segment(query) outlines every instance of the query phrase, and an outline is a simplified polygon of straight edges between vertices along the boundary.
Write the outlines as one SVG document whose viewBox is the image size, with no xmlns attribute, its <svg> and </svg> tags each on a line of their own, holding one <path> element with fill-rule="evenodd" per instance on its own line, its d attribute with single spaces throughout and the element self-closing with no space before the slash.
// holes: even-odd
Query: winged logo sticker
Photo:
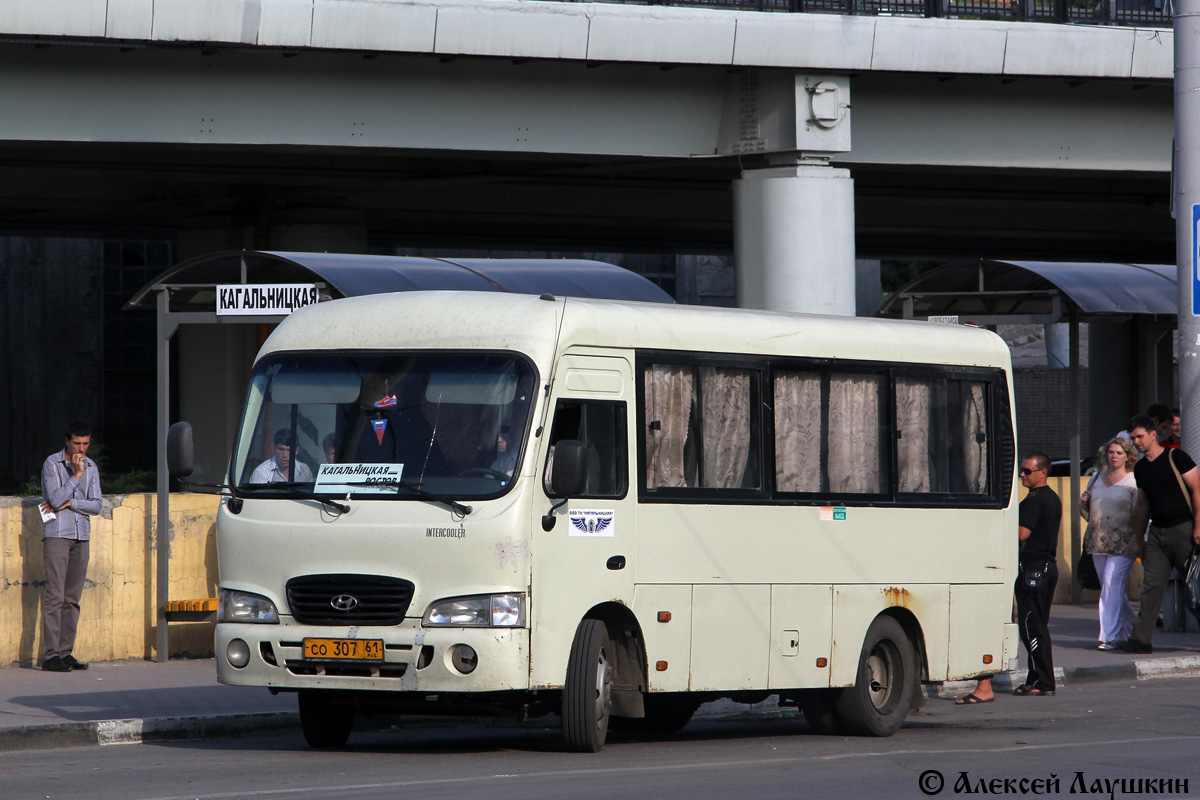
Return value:
<svg viewBox="0 0 1200 800">
<path fill-rule="evenodd" d="M 568 516 L 570 524 L 569 535 L 583 537 L 613 537 L 615 533 L 615 511 L 611 509 L 571 509 Z"/>
</svg>

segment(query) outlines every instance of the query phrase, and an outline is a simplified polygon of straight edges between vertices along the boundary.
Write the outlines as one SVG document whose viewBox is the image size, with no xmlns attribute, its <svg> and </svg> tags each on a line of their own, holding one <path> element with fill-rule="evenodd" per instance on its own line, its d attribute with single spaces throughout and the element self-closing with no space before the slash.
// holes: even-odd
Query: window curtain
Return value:
<svg viewBox="0 0 1200 800">
<path fill-rule="evenodd" d="M 966 412 L 963 416 L 964 430 L 964 466 L 967 490 L 976 493 L 985 493 L 987 489 L 987 458 L 986 413 L 984 385 L 980 383 L 969 383 L 966 401 Z"/>
<path fill-rule="evenodd" d="M 701 486 L 717 488 L 740 488 L 743 482 L 750 446 L 750 373 L 745 370 L 709 367 L 699 369 L 701 384 L 701 400 L 703 412 L 702 455 L 702 473 Z"/>
<path fill-rule="evenodd" d="M 689 421 L 694 394 L 695 379 L 691 368 L 669 365 L 650 365 L 644 373 L 646 436 L 646 487 L 652 489 L 658 487 L 686 487 L 684 468 L 684 449 L 687 441 Z"/>
<path fill-rule="evenodd" d="M 776 487 L 782 492 L 819 492 L 821 488 L 820 456 L 821 448 L 821 380 L 819 375 L 794 372 L 777 372 L 774 379 Z"/>
<path fill-rule="evenodd" d="M 899 432 L 897 443 L 898 469 L 899 492 L 928 492 L 932 490 L 929 441 L 931 421 L 931 387 L 928 381 L 905 378 L 898 378 L 896 384 L 896 425 Z"/>
<path fill-rule="evenodd" d="M 836 493 L 878 493 L 882 491 L 883 476 L 880 469 L 880 429 L 879 421 L 882 381 L 879 377 L 842 374 L 832 374 L 830 382 L 829 405 L 828 467 L 830 491 Z"/>
</svg>

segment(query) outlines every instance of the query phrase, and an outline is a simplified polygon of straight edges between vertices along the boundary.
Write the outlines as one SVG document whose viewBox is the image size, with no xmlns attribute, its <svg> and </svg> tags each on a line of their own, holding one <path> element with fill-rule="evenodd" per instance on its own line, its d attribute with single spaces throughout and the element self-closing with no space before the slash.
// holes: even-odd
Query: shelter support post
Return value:
<svg viewBox="0 0 1200 800">
<path fill-rule="evenodd" d="M 1080 334 L 1078 309 L 1072 305 L 1069 322 L 1069 387 L 1071 411 L 1070 418 L 1069 456 L 1070 460 L 1071 562 L 1072 576 L 1078 576 L 1078 566 L 1081 553 L 1080 498 L 1080 466 L 1081 454 L 1080 435 L 1081 419 L 1080 408 L 1081 402 L 1080 379 Z M 1081 587 L 1077 577 L 1071 581 L 1071 602 L 1077 604 L 1081 602 Z"/>
<path fill-rule="evenodd" d="M 848 170 L 823 166 L 793 165 L 745 171 L 733 184 L 736 291 L 738 307 L 854 316 L 856 309 L 853 183 Z"/>
<path fill-rule="evenodd" d="M 156 560 L 156 633 L 155 662 L 166 662 L 169 656 L 168 624 L 166 618 L 166 608 L 169 597 L 169 574 L 171 529 L 169 499 L 169 480 L 166 448 L 167 434 L 170 423 L 170 340 L 177 326 L 170 318 L 169 301 L 169 288 L 159 288 L 157 299 L 157 334 L 156 351 L 157 373 L 157 487 Z"/>
<path fill-rule="evenodd" d="M 1194 311 L 1194 292 L 1198 259 L 1196 229 L 1200 219 L 1200 0 L 1177 0 L 1173 22 L 1174 42 L 1174 90 L 1175 106 L 1174 171 L 1178 293 L 1179 368 L 1182 448 L 1194 456 L 1200 451 L 1200 321 Z"/>
</svg>

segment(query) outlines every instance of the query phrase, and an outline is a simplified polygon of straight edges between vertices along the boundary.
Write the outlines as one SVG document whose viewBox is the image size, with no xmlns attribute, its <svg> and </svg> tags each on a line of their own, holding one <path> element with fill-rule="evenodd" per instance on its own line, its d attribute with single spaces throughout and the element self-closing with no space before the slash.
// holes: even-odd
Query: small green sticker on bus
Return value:
<svg viewBox="0 0 1200 800">
<path fill-rule="evenodd" d="M 833 521 L 846 521 L 846 507 L 834 507 L 833 512 Z"/>
</svg>

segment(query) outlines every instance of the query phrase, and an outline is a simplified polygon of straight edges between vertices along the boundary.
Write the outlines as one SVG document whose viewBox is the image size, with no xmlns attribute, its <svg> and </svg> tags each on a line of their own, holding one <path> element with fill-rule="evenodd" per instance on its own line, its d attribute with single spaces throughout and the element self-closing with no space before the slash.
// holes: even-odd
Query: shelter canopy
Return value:
<svg viewBox="0 0 1200 800">
<path fill-rule="evenodd" d="M 1178 295 L 1175 266 L 1129 264 L 974 260 L 947 264 L 925 273 L 898 290 L 884 302 L 877 316 L 924 319 L 934 316 L 957 316 L 962 321 L 984 325 L 1019 323 L 1054 323 L 1066 320 L 1074 310 L 1081 322 L 1129 315 L 1176 316 Z"/>
<path fill-rule="evenodd" d="M 387 292 L 429 290 L 458 290 L 541 294 L 668 303 L 674 302 L 670 295 L 644 277 L 620 267 L 597 261 L 570 259 L 451 259 L 320 253 L 237 251 L 206 255 L 180 263 L 140 289 L 127 304 L 126 309 L 152 309 L 156 307 L 156 288 L 171 287 L 171 312 L 212 312 L 216 302 L 216 286 L 227 284 L 282 284 L 317 283 L 330 299 Z"/>
</svg>

